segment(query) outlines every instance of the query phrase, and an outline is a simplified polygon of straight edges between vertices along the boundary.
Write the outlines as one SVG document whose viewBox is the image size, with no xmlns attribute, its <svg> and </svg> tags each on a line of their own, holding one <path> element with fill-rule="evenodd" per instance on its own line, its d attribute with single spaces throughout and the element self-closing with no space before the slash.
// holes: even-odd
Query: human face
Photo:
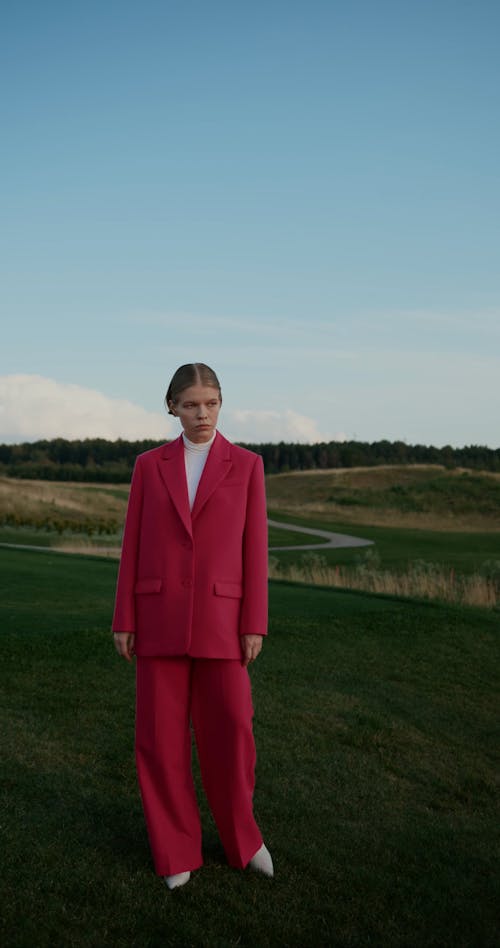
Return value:
<svg viewBox="0 0 500 948">
<path fill-rule="evenodd" d="M 182 391 L 176 403 L 170 402 L 169 406 L 172 411 L 180 420 L 187 438 L 194 443 L 202 443 L 210 440 L 215 430 L 221 405 L 221 400 L 217 389 L 197 383 Z"/>
</svg>

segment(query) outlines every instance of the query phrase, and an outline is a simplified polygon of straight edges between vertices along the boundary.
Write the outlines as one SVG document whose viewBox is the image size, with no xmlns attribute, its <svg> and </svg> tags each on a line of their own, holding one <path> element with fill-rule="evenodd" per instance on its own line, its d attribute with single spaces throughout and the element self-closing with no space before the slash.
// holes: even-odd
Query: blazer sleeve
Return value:
<svg viewBox="0 0 500 948">
<path fill-rule="evenodd" d="M 136 579 L 140 531 L 143 499 L 143 477 L 140 463 L 137 458 L 134 468 L 131 484 L 124 530 L 112 625 L 112 632 L 122 632 L 135 633 L 135 604 L 134 591 Z"/>
<path fill-rule="evenodd" d="M 243 540 L 243 595 L 240 619 L 240 635 L 251 634 L 266 635 L 268 626 L 268 535 L 264 469 L 262 457 L 257 455 L 250 477 L 247 499 L 246 519 Z"/>
</svg>

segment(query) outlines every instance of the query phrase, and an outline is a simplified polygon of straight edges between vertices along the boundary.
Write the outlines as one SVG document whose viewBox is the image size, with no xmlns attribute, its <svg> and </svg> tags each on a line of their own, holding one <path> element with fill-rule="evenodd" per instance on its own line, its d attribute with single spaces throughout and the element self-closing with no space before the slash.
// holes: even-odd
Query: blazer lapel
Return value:
<svg viewBox="0 0 500 948">
<path fill-rule="evenodd" d="M 184 448 L 182 434 L 178 439 L 165 445 L 159 461 L 160 473 L 171 497 L 173 503 L 188 533 L 192 536 L 192 522 L 188 496 L 184 457 Z"/>
<path fill-rule="evenodd" d="M 192 521 L 197 517 L 219 484 L 227 475 L 233 466 L 230 454 L 230 444 L 218 431 L 206 461 L 197 490 L 191 514 Z"/>
</svg>

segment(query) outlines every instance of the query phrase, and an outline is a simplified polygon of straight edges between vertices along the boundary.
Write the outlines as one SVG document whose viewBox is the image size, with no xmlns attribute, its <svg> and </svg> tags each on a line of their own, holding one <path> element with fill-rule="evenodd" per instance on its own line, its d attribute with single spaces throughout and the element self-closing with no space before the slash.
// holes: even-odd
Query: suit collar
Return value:
<svg viewBox="0 0 500 948">
<path fill-rule="evenodd" d="M 162 446 L 161 453 L 161 458 L 169 460 L 175 457 L 178 451 L 180 451 L 182 444 L 182 433 L 178 438 L 166 443 Z"/>
<path fill-rule="evenodd" d="M 191 515 L 190 511 L 184 460 L 184 448 L 181 436 L 175 440 L 164 445 L 158 462 L 160 473 L 176 510 L 187 532 L 191 535 L 192 531 Z"/>
<path fill-rule="evenodd" d="M 232 467 L 230 442 L 217 431 L 215 439 L 210 449 L 198 487 L 192 511 L 190 511 L 184 460 L 184 446 L 182 434 L 175 440 L 164 445 L 161 454 L 159 462 L 160 473 L 180 517 L 188 533 L 192 535 L 192 522 L 199 514 L 220 482 L 224 479 Z"/>
<path fill-rule="evenodd" d="M 218 431 L 207 458 L 197 490 L 191 515 L 193 520 L 197 517 L 221 481 L 226 477 L 232 466 L 230 444 Z"/>
</svg>

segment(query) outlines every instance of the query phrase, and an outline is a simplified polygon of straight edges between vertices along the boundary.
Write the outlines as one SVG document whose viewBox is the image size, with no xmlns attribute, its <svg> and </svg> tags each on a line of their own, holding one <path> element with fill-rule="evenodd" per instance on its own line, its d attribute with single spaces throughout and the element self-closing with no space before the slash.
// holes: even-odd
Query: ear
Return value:
<svg viewBox="0 0 500 948">
<path fill-rule="evenodd" d="M 170 412 L 174 415 L 176 415 L 176 412 L 174 403 L 171 399 L 168 403 L 168 407 Z"/>
</svg>

